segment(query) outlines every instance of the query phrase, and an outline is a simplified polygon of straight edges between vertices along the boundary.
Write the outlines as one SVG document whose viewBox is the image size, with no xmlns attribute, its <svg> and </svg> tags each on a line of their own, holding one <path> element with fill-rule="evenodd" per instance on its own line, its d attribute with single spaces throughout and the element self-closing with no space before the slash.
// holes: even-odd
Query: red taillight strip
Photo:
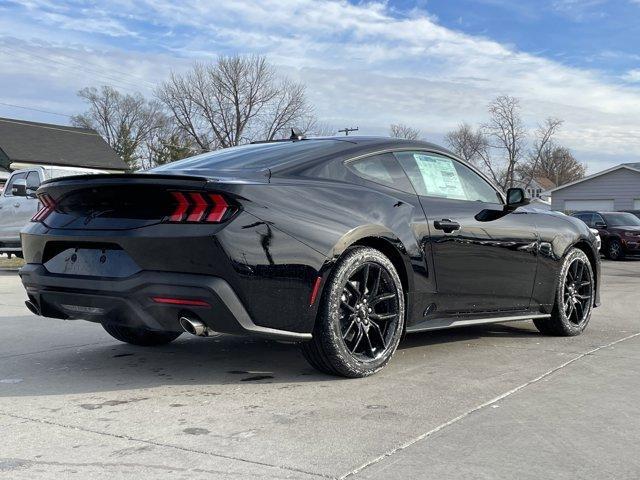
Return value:
<svg viewBox="0 0 640 480">
<path fill-rule="evenodd" d="M 173 211 L 167 221 L 182 223 L 216 223 L 221 222 L 229 208 L 229 204 L 221 194 L 211 194 L 189 191 L 172 191 L 171 194 L 176 203 Z"/>
<path fill-rule="evenodd" d="M 31 220 L 35 222 L 41 222 L 45 220 L 55 209 L 55 203 L 53 199 L 47 194 L 42 194 L 38 196 L 42 206 L 38 211 L 32 218 Z"/>
<path fill-rule="evenodd" d="M 182 221 L 188 209 L 189 209 L 190 203 L 185 195 L 181 192 L 173 191 L 171 194 L 177 202 L 177 205 L 174 211 L 170 216 L 169 220 L 173 222 L 178 222 Z"/>
<path fill-rule="evenodd" d="M 193 202 L 193 208 L 187 219 L 188 222 L 198 222 L 202 220 L 204 216 L 206 211 L 209 206 L 205 198 L 200 193 L 194 192 L 189 193 L 190 198 Z"/>
<path fill-rule="evenodd" d="M 157 303 L 164 304 L 184 306 L 191 306 L 206 307 L 210 308 L 211 306 L 208 302 L 200 300 L 187 299 L 170 297 L 151 297 L 152 300 Z"/>
<path fill-rule="evenodd" d="M 226 212 L 228 208 L 228 204 L 222 196 L 218 194 L 209 194 L 209 199 L 213 202 L 213 206 L 209 212 L 206 219 L 207 222 L 220 222 Z"/>
</svg>

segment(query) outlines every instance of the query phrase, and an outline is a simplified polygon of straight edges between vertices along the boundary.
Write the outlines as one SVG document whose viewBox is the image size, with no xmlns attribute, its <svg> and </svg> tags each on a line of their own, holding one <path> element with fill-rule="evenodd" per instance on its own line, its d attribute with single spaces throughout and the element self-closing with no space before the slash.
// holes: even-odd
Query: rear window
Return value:
<svg viewBox="0 0 640 480">
<path fill-rule="evenodd" d="M 288 163 L 300 162 L 335 152 L 344 148 L 344 142 L 333 140 L 305 140 L 293 142 L 278 142 L 246 145 L 219 150 L 202 154 L 147 170 L 153 173 L 194 170 L 235 171 L 240 170 L 264 170 Z"/>
<path fill-rule="evenodd" d="M 640 226 L 640 221 L 637 217 L 630 213 L 609 213 L 604 215 L 603 215 L 608 226 Z"/>
</svg>

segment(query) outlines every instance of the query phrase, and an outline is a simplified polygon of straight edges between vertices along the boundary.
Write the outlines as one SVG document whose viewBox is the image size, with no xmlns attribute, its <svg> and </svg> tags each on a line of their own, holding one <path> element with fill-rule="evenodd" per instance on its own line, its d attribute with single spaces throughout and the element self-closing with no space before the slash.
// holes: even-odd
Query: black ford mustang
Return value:
<svg viewBox="0 0 640 480">
<path fill-rule="evenodd" d="M 521 189 L 511 189 L 505 198 L 483 175 L 442 148 L 423 142 L 361 137 L 294 140 L 249 145 L 207 153 L 138 174 L 69 177 L 47 182 L 37 191 L 42 207 L 21 235 L 26 263 L 20 273 L 29 298 L 27 305 L 34 313 L 53 318 L 83 319 L 101 323 L 114 338 L 137 345 L 160 345 L 175 339 L 184 331 L 205 337 L 213 332 L 252 334 L 301 343 L 303 354 L 313 366 L 324 372 L 353 377 L 370 375 L 385 366 L 405 333 L 477 324 L 532 319 L 543 334 L 575 335 L 583 331 L 598 300 L 600 263 L 594 236 L 583 222 L 566 216 L 530 209 Z"/>
</svg>

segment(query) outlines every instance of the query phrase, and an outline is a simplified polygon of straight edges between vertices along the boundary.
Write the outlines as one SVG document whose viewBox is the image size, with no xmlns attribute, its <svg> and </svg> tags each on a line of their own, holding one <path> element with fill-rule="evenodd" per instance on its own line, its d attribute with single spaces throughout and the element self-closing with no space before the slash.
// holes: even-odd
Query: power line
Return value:
<svg viewBox="0 0 640 480">
<path fill-rule="evenodd" d="M 44 113 L 61 116 L 69 118 L 72 118 L 72 115 L 71 115 L 44 110 L 20 105 L 3 102 L 0 102 L 0 105 L 3 105 L 11 107 L 17 108 L 34 111 Z"/>
</svg>

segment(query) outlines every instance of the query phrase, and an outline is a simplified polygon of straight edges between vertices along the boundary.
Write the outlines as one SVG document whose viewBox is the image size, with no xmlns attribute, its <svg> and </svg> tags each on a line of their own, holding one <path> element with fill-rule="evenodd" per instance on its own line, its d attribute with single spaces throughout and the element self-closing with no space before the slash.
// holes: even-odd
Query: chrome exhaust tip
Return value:
<svg viewBox="0 0 640 480">
<path fill-rule="evenodd" d="M 179 318 L 179 322 L 184 331 L 190 334 L 197 336 L 209 336 L 212 332 L 204 323 L 199 320 L 183 316 Z"/>
<path fill-rule="evenodd" d="M 25 303 L 26 306 L 30 312 L 36 315 L 41 316 L 40 310 L 38 308 L 35 303 L 34 303 L 30 300 L 25 301 Z"/>
</svg>

